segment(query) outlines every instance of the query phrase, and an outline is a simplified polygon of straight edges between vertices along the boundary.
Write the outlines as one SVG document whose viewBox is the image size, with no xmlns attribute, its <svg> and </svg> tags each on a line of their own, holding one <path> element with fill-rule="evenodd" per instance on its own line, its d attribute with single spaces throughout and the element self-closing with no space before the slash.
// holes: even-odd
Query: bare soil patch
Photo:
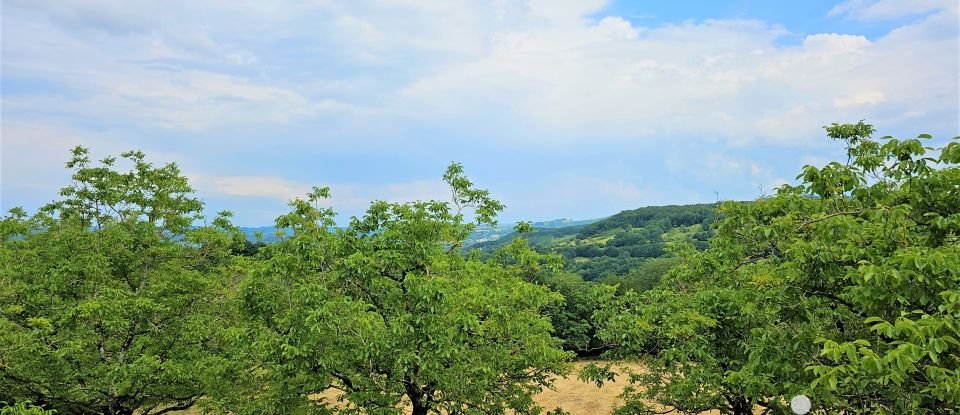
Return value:
<svg viewBox="0 0 960 415">
<path fill-rule="evenodd" d="M 576 361 L 574 365 L 574 369 L 568 377 L 555 379 L 555 390 L 544 390 L 535 399 L 538 404 L 548 410 L 560 408 L 568 412 L 572 415 L 600 415 L 609 414 L 618 406 L 623 404 L 619 397 L 627 383 L 625 375 L 621 374 L 617 376 L 614 382 L 608 382 L 598 388 L 595 384 L 583 382 L 578 379 L 579 371 L 591 361 Z M 637 363 L 619 362 L 614 367 L 619 374 L 624 367 L 634 371 L 642 371 L 643 367 Z M 329 391 L 319 395 L 327 398 L 331 402 L 336 402 L 336 391 Z M 170 412 L 181 415 L 199 415 L 201 411 L 194 409 L 184 411 Z M 702 413 L 706 415 L 718 415 L 719 411 L 711 411 Z"/>
</svg>

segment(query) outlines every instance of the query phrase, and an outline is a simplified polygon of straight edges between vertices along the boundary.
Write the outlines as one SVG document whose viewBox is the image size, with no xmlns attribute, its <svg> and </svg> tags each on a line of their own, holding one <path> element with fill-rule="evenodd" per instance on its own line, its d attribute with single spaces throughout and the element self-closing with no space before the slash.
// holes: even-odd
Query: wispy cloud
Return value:
<svg viewBox="0 0 960 415">
<path fill-rule="evenodd" d="M 884 93 L 877 91 L 873 91 L 869 92 L 860 93 L 846 97 L 834 99 L 833 104 L 835 108 L 845 108 L 857 106 L 872 105 L 883 103 L 886 99 Z"/>
<path fill-rule="evenodd" d="M 188 176 L 192 184 L 203 191 L 226 196 L 275 198 L 281 201 L 287 201 L 298 197 L 303 198 L 310 190 L 309 186 L 290 181 L 281 177 L 269 176 L 246 176 L 208 177 L 194 174 Z"/>
<path fill-rule="evenodd" d="M 862 118 L 886 121 L 889 115 L 922 108 L 940 114 L 939 118 L 926 120 L 949 128 L 958 119 L 939 109 L 957 110 L 957 54 L 944 52 L 957 46 L 955 9 L 943 8 L 938 13 L 874 41 L 856 35 L 822 34 L 808 35 L 801 45 L 777 45 L 777 41 L 786 31 L 781 27 L 758 21 L 704 21 L 650 28 L 634 27 L 624 20 L 608 17 L 596 23 L 585 21 L 501 33 L 496 37 L 489 54 L 473 61 L 452 63 L 411 85 L 404 92 L 414 101 L 430 109 L 429 114 L 449 114 L 453 117 L 480 107 L 498 105 L 520 114 L 541 133 L 530 135 L 557 141 L 557 136 L 596 139 L 597 135 L 648 137 L 712 134 L 735 140 L 776 140 L 784 144 L 803 144 L 803 138 L 816 136 L 818 127 L 832 120 Z M 868 100 L 874 107 L 855 107 L 849 96 L 861 96 L 865 92 L 885 98 Z M 888 64 L 892 57 L 926 64 L 899 69 Z M 800 115 L 805 127 L 790 122 Z"/>
<path fill-rule="evenodd" d="M 363 211 L 373 200 L 382 200 L 399 203 L 404 202 L 434 200 L 446 201 L 450 200 L 451 194 L 448 186 L 440 180 L 420 180 L 405 182 L 388 183 L 374 186 L 351 183 L 325 183 L 309 184 L 278 176 L 212 176 L 195 172 L 188 172 L 187 177 L 201 197 L 256 198 L 272 200 L 277 212 L 282 211 L 282 205 L 296 198 L 304 198 L 314 185 L 331 188 L 331 198 L 322 202 L 323 205 L 332 207 L 341 214 L 356 215 Z"/>
<path fill-rule="evenodd" d="M 182 161 L 198 178 L 198 187 L 216 197 L 259 201 L 258 211 L 283 210 L 283 201 L 331 175 L 335 199 L 347 209 L 360 209 L 369 199 L 440 195 L 446 191 L 421 170 L 449 160 L 471 159 L 515 207 L 542 207 L 548 199 L 557 215 L 576 216 L 598 201 L 566 202 L 577 195 L 624 205 L 700 199 L 722 184 L 692 171 L 674 171 L 669 182 L 648 179 L 668 169 L 678 147 L 722 156 L 735 153 L 741 169 L 727 176 L 765 185 L 789 176 L 801 156 L 823 157 L 820 125 L 864 118 L 889 134 L 926 132 L 954 135 L 960 130 L 960 16 L 955 0 L 847 0 L 822 11 L 824 21 L 837 23 L 828 32 L 796 33 L 790 22 L 744 19 L 661 20 L 611 12 L 605 0 L 498 1 L 458 0 L 435 2 L 392 0 L 334 2 L 47 0 L 4 1 L 2 36 L 4 199 L 31 199 L 36 194 L 12 189 L 26 182 L 53 186 L 67 148 L 78 143 L 112 151 L 134 147 Z M 858 29 L 878 23 L 894 28 L 871 36 Z M 643 164 L 634 161 L 656 150 L 667 155 Z M 601 172 L 580 169 L 586 163 L 619 168 Z M 701 166 L 722 172 L 724 165 L 700 158 Z M 538 191 L 526 190 L 515 178 L 526 176 Z M 567 179 L 539 180 L 545 174 Z"/>
<path fill-rule="evenodd" d="M 117 117 L 139 125 L 197 131 L 246 123 L 281 123 L 329 118 L 361 128 L 372 121 L 392 124 L 394 135 L 430 123 L 450 126 L 479 116 L 495 122 L 499 129 L 516 131 L 506 143 L 539 145 L 543 139 L 578 142 L 588 136 L 645 137 L 708 133 L 743 142 L 744 138 L 790 142 L 815 133 L 818 125 L 839 118 L 882 118 L 910 107 L 925 113 L 940 113 L 958 106 L 947 91 L 957 91 L 955 55 L 943 52 L 956 44 L 957 7 L 948 1 L 849 1 L 835 6 L 830 15 L 885 16 L 924 13 L 928 16 L 872 42 L 858 35 L 812 34 L 799 46 L 778 44 L 787 29 L 775 23 L 750 20 L 714 20 L 645 27 L 616 16 L 587 19 L 605 5 L 603 1 L 503 3 L 495 7 L 475 2 L 432 4 L 398 2 L 387 7 L 361 2 L 346 7 L 322 3 L 252 8 L 226 4 L 181 4 L 182 10 L 152 2 L 129 4 L 74 2 L 10 2 L 13 16 L 41 16 L 48 24 L 6 18 L 4 30 L 16 36 L 5 42 L 6 74 L 45 78 L 74 93 L 4 98 L 8 112 L 48 111 L 116 122 Z M 764 130 L 771 119 L 791 117 L 802 105 L 812 123 L 805 130 Z M 868 92 L 885 97 L 870 108 L 843 105 L 852 97 Z M 888 66 L 891 57 L 925 63 L 906 70 Z M 247 30 L 259 28 L 263 39 L 253 40 Z M 174 19 L 189 13 L 206 22 Z"/>
</svg>

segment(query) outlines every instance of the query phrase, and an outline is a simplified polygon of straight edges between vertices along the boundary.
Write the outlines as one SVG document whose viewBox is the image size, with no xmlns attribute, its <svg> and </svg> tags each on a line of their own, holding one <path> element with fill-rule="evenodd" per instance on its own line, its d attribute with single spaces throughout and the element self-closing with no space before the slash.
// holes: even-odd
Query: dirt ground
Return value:
<svg viewBox="0 0 960 415">
<path fill-rule="evenodd" d="M 545 390 L 535 398 L 538 404 L 548 410 L 559 407 L 573 415 L 602 415 L 609 414 L 623 402 L 618 397 L 627 384 L 625 375 L 618 375 L 614 382 L 606 382 L 603 387 L 597 388 L 595 384 L 582 382 L 578 378 L 579 370 L 591 362 L 587 361 L 579 361 L 574 363 L 574 371 L 566 378 L 557 379 L 555 383 L 556 390 Z M 624 367 L 639 372 L 643 367 L 635 363 L 617 363 L 614 368 L 619 374 Z M 719 411 L 708 411 L 701 415 L 718 415 Z"/>
<path fill-rule="evenodd" d="M 560 378 L 555 381 L 555 390 L 546 390 L 540 393 L 536 398 L 537 403 L 546 409 L 560 408 L 568 412 L 572 415 L 593 415 L 610 414 L 616 406 L 622 403 L 618 396 L 626 385 L 625 376 L 619 375 L 614 383 L 605 383 L 603 387 L 597 388 L 595 384 L 582 382 L 578 379 L 579 370 L 590 362 L 576 362 L 574 370 L 567 378 Z M 632 364 L 620 365 L 627 366 L 635 370 L 640 369 L 640 365 Z"/>
<path fill-rule="evenodd" d="M 582 382 L 577 377 L 580 369 L 591 362 L 579 361 L 574 363 L 574 371 L 566 378 L 557 379 L 555 383 L 555 390 L 545 390 L 535 398 L 536 402 L 547 410 L 560 408 L 568 412 L 572 415 L 601 415 L 610 414 L 615 407 L 622 403 L 618 396 L 627 384 L 624 375 L 618 376 L 615 381 L 606 383 L 599 389 L 595 384 Z M 620 368 L 627 367 L 633 370 L 642 370 L 639 364 L 623 363 L 615 367 Z M 198 410 L 188 410 L 171 413 L 182 415 L 200 415 Z M 704 412 L 704 415 L 714 415 L 719 413 L 716 411 Z M 331 401 L 335 400 L 334 394 L 330 392 Z"/>
</svg>

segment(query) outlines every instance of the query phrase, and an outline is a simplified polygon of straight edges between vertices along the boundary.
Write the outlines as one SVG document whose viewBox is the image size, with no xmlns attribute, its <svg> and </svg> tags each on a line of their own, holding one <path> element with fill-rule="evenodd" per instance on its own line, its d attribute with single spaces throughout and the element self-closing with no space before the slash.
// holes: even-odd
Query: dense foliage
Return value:
<svg viewBox="0 0 960 415">
<path fill-rule="evenodd" d="M 325 413 L 337 405 L 316 395 L 332 389 L 342 400 L 339 411 L 371 413 L 399 413 L 406 404 L 414 414 L 441 413 L 501 413 L 507 409 L 520 413 L 538 412 L 532 396 L 551 383 L 552 376 L 565 373 L 570 355 L 559 348 L 560 340 L 552 337 L 550 320 L 541 314 L 541 309 L 563 298 L 541 286 L 524 281 L 516 269 L 462 255 L 457 249 L 474 226 L 464 222 L 465 209 L 471 209 L 478 223 L 490 223 L 503 207 L 464 178 L 460 165 L 452 165 L 444 177 L 454 193 L 454 202 L 418 202 L 405 204 L 373 203 L 364 217 L 353 219 L 347 227 L 332 232 L 333 211 L 319 206 L 329 191 L 317 188 L 307 199 L 291 202 L 292 212 L 277 219 L 277 227 L 290 236 L 264 249 L 241 288 L 243 311 L 255 323 L 239 334 L 241 343 L 248 345 L 244 355 L 256 363 L 255 380 L 246 379 L 250 392 L 232 398 L 223 407 L 237 413 Z"/>
<path fill-rule="evenodd" d="M 202 206 L 175 165 L 153 167 L 138 151 L 122 154 L 129 171 L 118 170 L 116 159 L 108 158 L 94 166 L 84 148 L 76 148 L 68 167 L 74 170 L 72 185 L 62 190 L 62 197 L 32 216 L 17 208 L 1 221 L 2 243 L 0 261 L 0 397 L 5 413 L 33 413 L 45 408 L 61 413 L 160 414 L 201 404 L 213 412 L 256 413 L 398 412 L 406 405 L 416 413 L 539 412 L 531 397 L 565 371 L 570 354 L 562 350 L 544 309 L 563 300 L 560 295 L 524 279 L 520 269 L 462 254 L 458 247 L 475 227 L 464 219 L 468 212 L 480 223 L 492 224 L 502 206 L 470 183 L 456 164 L 444 176 L 455 195 L 453 202 L 373 203 L 365 216 L 353 219 L 345 229 L 333 229 L 332 210 L 318 207 L 328 190 L 318 188 L 305 199 L 291 202 L 292 211 L 276 220 L 284 239 L 274 244 L 249 243 L 223 212 L 208 226 L 197 226 Z M 314 395 L 339 389 L 342 403 Z"/>
<path fill-rule="evenodd" d="M 925 147 L 926 134 L 910 140 L 872 139 L 873 127 L 862 123 L 827 126 L 827 135 L 846 144 L 846 159 L 820 167 L 804 166 L 797 186 L 781 186 L 774 195 L 749 202 L 644 208 L 565 228 L 539 229 L 521 221 L 513 236 L 464 249 L 478 225 L 497 230 L 495 218 L 504 207 L 466 178 L 460 165 L 452 164 L 443 176 L 453 192 L 452 202 L 372 203 L 365 214 L 336 228 L 326 188 L 316 188 L 276 221 L 275 243 L 250 242 L 224 211 L 206 223 L 201 216 L 202 206 L 175 165 L 153 166 L 137 151 L 93 163 L 81 147 L 67 164 L 74 176 L 59 198 L 32 215 L 16 208 L 0 221 L 0 404 L 1 414 L 159 414 L 196 406 L 212 413 L 541 414 L 533 396 L 569 371 L 568 360 L 576 354 L 640 360 L 646 368 L 630 374 L 620 414 L 718 411 L 725 414 L 784 413 L 793 394 L 810 395 L 817 413 L 874 414 L 951 414 L 960 409 L 960 140 Z M 583 379 L 601 383 L 613 379 L 610 366 L 596 365 L 580 373 Z"/>
<path fill-rule="evenodd" d="M 675 248 L 683 262 L 656 288 L 641 295 L 628 293 L 598 315 L 602 322 L 601 338 L 619 345 L 614 355 L 640 357 L 651 370 L 633 376 L 633 381 L 644 387 L 628 391 L 623 414 L 658 410 L 642 400 L 659 402 L 686 413 L 718 408 L 722 413 L 751 414 L 756 404 L 782 414 L 791 395 L 802 393 L 812 396 L 815 407 L 828 413 L 955 413 L 960 406 L 960 257 L 960 141 L 938 148 L 923 147 L 925 136 L 903 141 L 887 137 L 881 142 L 871 140 L 872 126 L 861 124 L 828 126 L 828 136 L 846 143 L 848 161 L 802 169 L 800 186 L 783 186 L 775 196 L 748 203 L 727 203 L 722 207 L 723 219 L 709 250 L 700 253 L 688 247 Z M 607 374 L 597 367 L 585 377 L 602 380 Z"/>
<path fill-rule="evenodd" d="M 18 208 L 0 222 L 0 399 L 11 404 L 28 400 L 63 414 L 95 413 L 114 414 L 156 414 L 193 405 L 203 394 L 206 386 L 226 364 L 218 338 L 224 315 L 223 291 L 228 278 L 225 267 L 231 249 L 240 241 L 223 214 L 206 227 L 191 227 L 203 207 L 174 165 L 154 167 L 137 151 L 123 154 L 130 171 L 119 171 L 111 157 L 94 166 L 84 148 L 76 148 L 67 166 L 73 170 L 73 184 L 61 191 L 62 198 L 31 217 Z"/>
<path fill-rule="evenodd" d="M 534 230 L 521 224 L 517 232 L 521 237 L 513 238 L 509 244 L 496 251 L 490 261 L 515 271 L 525 280 L 546 287 L 562 296 L 562 300 L 548 304 L 543 308 L 543 313 L 551 319 L 555 336 L 561 339 L 563 348 L 574 352 L 580 356 L 595 356 L 606 350 L 606 345 L 597 338 L 597 328 L 592 315 L 614 294 L 614 289 L 606 285 L 584 280 L 577 275 L 563 269 L 563 257 L 557 254 L 545 254 L 532 249 L 524 236 Z"/>
<path fill-rule="evenodd" d="M 11 405 L 11 404 L 4 402 L 0 402 L 0 415 L 51 415 L 55 414 L 55 411 L 46 409 L 40 406 L 34 405 L 25 401 L 21 401 Z"/>
</svg>

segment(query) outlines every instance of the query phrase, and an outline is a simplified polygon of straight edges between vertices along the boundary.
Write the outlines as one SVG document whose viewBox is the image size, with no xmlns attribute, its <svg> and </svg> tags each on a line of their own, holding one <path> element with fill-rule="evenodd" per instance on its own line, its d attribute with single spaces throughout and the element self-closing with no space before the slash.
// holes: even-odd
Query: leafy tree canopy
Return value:
<svg viewBox="0 0 960 415">
<path fill-rule="evenodd" d="M 199 218 L 202 206 L 175 165 L 153 166 L 138 152 L 123 153 L 121 162 L 131 166 L 127 171 L 118 169 L 115 157 L 92 163 L 85 148 L 77 147 L 66 167 L 73 169 L 73 184 L 62 189 L 60 198 L 32 216 L 17 208 L 0 221 L 0 387 L 0 401 L 28 409 L 27 401 L 64 414 L 94 413 L 115 414 L 156 414 L 191 406 L 202 396 L 205 388 L 229 362 L 219 352 L 218 330 L 229 313 L 222 302 L 229 252 L 243 240 L 228 222 L 229 212 L 221 213 L 209 226 L 191 227 Z"/>
<path fill-rule="evenodd" d="M 683 261 L 657 288 L 641 295 L 629 293 L 598 314 L 603 326 L 600 337 L 619 346 L 613 355 L 641 357 L 651 369 L 632 378 L 644 387 L 628 390 L 624 414 L 657 410 L 642 401 L 657 401 L 686 413 L 718 408 L 722 413 L 750 414 L 756 405 L 784 414 L 789 397 L 800 392 L 812 396 L 815 407 L 828 413 L 945 413 L 960 406 L 960 178 L 960 142 L 955 140 L 941 147 L 924 147 L 928 134 L 904 141 L 885 136 L 881 141 L 872 140 L 873 126 L 862 123 L 827 126 L 827 135 L 846 144 L 847 161 L 803 168 L 798 186 L 782 186 L 774 196 L 747 203 L 725 203 L 720 210 L 724 217 L 707 252 L 697 252 L 686 246 L 674 249 Z M 592 368 L 584 377 L 601 381 L 609 375 L 603 368 Z"/>
<path fill-rule="evenodd" d="M 553 337 L 550 321 L 540 310 L 562 298 L 539 285 L 524 281 L 518 270 L 472 256 L 466 257 L 457 249 L 475 226 L 464 219 L 471 213 L 477 223 L 491 224 L 503 206 L 467 180 L 460 165 L 452 164 L 443 177 L 453 192 L 453 202 L 373 203 L 363 217 L 353 218 L 345 229 L 331 231 L 334 211 L 321 206 L 329 190 L 316 188 L 306 199 L 291 202 L 291 212 L 277 219 L 277 227 L 289 230 L 290 237 L 261 250 L 262 259 L 242 286 L 243 307 L 255 325 L 240 336 L 251 358 L 259 360 L 254 392 L 233 402 L 236 413 L 320 413 L 333 410 L 332 403 L 310 397 L 333 388 L 343 397 L 340 410 L 349 413 L 400 413 L 405 404 L 417 415 L 431 413 L 538 413 L 532 396 L 549 384 L 553 375 L 566 373 L 569 354 L 560 349 L 560 340 Z"/>
</svg>

